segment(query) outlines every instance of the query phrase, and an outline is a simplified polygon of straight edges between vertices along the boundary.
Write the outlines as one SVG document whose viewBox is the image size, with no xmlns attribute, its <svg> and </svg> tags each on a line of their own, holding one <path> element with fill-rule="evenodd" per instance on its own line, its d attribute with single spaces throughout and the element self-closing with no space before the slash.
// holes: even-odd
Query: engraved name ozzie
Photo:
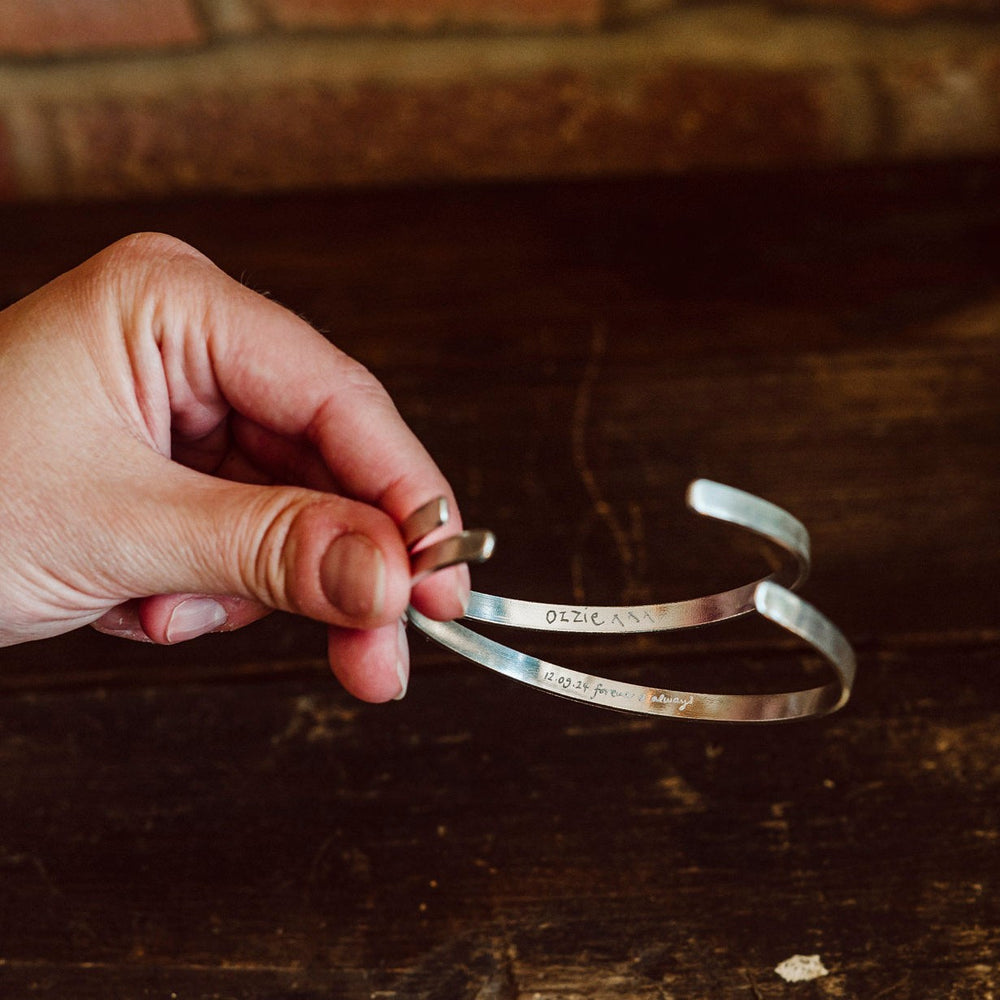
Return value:
<svg viewBox="0 0 1000 1000">
<path fill-rule="evenodd" d="M 586 608 L 561 607 L 557 608 L 548 608 L 545 613 L 545 620 L 548 625 L 560 624 L 579 625 L 612 631 L 646 623 L 657 625 L 656 618 L 646 609 L 594 609 Z"/>
</svg>

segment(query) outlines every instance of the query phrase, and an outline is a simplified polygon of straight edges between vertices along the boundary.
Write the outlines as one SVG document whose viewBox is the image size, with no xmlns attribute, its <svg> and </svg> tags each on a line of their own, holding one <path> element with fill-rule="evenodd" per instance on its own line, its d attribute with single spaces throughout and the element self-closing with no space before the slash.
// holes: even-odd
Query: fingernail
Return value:
<svg viewBox="0 0 1000 1000">
<path fill-rule="evenodd" d="M 322 558 L 320 570 L 322 588 L 328 600 L 350 620 L 360 621 L 378 617 L 384 604 L 386 585 L 385 561 L 380 549 L 365 536 L 357 533 L 347 533 L 336 538 Z"/>
<path fill-rule="evenodd" d="M 400 684 L 400 689 L 394 700 L 402 700 L 407 693 L 409 676 L 409 650 L 405 626 L 405 619 L 398 622 L 396 671 Z"/>
<path fill-rule="evenodd" d="M 188 598 L 177 605 L 171 613 L 166 626 L 165 636 L 168 643 L 182 642 L 205 634 L 224 624 L 227 619 L 227 612 L 220 603 L 209 598 Z"/>
</svg>

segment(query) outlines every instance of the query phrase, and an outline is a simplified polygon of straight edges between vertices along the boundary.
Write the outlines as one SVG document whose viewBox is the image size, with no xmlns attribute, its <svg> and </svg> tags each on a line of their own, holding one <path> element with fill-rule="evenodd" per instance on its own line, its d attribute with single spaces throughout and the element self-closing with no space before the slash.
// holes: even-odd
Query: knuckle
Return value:
<svg viewBox="0 0 1000 1000">
<path fill-rule="evenodd" d="M 159 297 L 170 290 L 178 274 L 187 274 L 192 266 L 202 268 L 208 264 L 208 260 L 198 251 L 178 238 L 159 232 L 140 232 L 120 239 L 103 250 L 90 260 L 87 265 L 89 274 L 96 287 L 102 290 L 110 288 L 125 298 Z"/>
<path fill-rule="evenodd" d="M 347 385 L 372 400 L 381 404 L 388 401 L 388 395 L 383 385 L 373 373 L 362 363 L 346 354 L 341 355 L 342 376 Z"/>
<path fill-rule="evenodd" d="M 145 343 L 149 337 L 159 346 L 167 342 L 177 344 L 202 339 L 218 321 L 217 310 L 226 297 L 218 295 L 222 273 L 208 258 L 180 239 L 158 232 L 135 233 L 112 244 L 85 265 L 90 284 L 90 297 L 107 312 L 128 344 Z"/>
<path fill-rule="evenodd" d="M 240 576 L 247 592 L 270 607 L 316 617 L 318 608 L 322 606 L 318 574 L 309 572 L 310 565 L 318 559 L 313 549 L 322 543 L 323 532 L 317 530 L 321 505 L 317 499 L 304 491 L 300 493 L 283 490 L 265 493 L 246 509 L 239 529 L 244 537 L 235 547 L 241 555 Z"/>
<path fill-rule="evenodd" d="M 189 259 L 204 259 L 202 254 L 180 239 L 164 233 L 150 231 L 133 233 L 114 242 L 96 256 L 95 260 L 113 267 L 138 266 L 151 262 L 162 263 L 166 261 Z"/>
<path fill-rule="evenodd" d="M 341 359 L 342 368 L 341 373 L 343 386 L 355 401 L 356 406 L 368 414 L 373 423 L 384 420 L 399 420 L 398 410 L 389 393 L 380 380 L 364 365 L 345 354 Z"/>
<path fill-rule="evenodd" d="M 296 514 L 294 507 L 271 497 L 262 497 L 245 510 L 239 530 L 243 537 L 235 547 L 241 557 L 240 574 L 248 592 L 272 607 L 285 608 L 288 604 L 287 593 L 288 589 L 286 560 L 285 555 Z"/>
</svg>

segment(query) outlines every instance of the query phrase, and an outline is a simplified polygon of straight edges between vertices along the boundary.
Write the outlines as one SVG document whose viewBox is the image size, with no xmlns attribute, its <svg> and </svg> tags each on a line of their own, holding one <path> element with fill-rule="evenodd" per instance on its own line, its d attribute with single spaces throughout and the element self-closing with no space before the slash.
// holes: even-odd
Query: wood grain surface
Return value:
<svg viewBox="0 0 1000 1000">
<path fill-rule="evenodd" d="M 192 242 L 228 271 L 300 312 L 375 371 L 454 483 L 466 522 L 498 533 L 498 555 L 474 574 L 476 588 L 516 596 L 589 603 L 673 599 L 740 582 L 762 564 L 760 551 L 690 517 L 682 502 L 687 481 L 703 475 L 754 491 L 790 509 L 812 530 L 815 569 L 803 592 L 845 630 L 859 650 L 859 683 L 847 709 L 822 722 L 743 728 L 653 721 L 584 708 L 514 685 L 412 636 L 413 678 L 404 702 L 373 708 L 348 699 L 327 672 L 321 628 L 281 614 L 239 633 L 168 648 L 137 646 L 87 632 L 0 651 L 0 996 L 481 1000 L 989 997 L 1000 991 L 1000 631 L 997 564 L 1000 551 L 1000 169 L 995 162 L 942 167 L 311 195 L 270 199 L 0 207 L 0 306 L 9 303 L 123 234 L 157 228 Z M 524 648 L 621 678 L 696 678 L 708 684 L 755 684 L 797 673 L 810 661 L 802 647 L 758 620 L 704 630 L 624 639 L 524 636 Z M 828 975 L 787 984 L 774 968 L 794 954 L 819 955 Z"/>
</svg>

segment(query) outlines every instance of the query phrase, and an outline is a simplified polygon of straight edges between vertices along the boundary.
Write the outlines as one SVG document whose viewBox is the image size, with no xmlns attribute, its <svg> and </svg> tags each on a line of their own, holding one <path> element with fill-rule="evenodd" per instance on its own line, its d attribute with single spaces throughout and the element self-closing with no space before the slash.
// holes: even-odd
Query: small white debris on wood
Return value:
<svg viewBox="0 0 1000 1000">
<path fill-rule="evenodd" d="M 828 975 L 829 971 L 824 966 L 819 955 L 794 955 L 778 964 L 774 972 L 787 982 L 799 982 L 810 981 Z"/>
</svg>

